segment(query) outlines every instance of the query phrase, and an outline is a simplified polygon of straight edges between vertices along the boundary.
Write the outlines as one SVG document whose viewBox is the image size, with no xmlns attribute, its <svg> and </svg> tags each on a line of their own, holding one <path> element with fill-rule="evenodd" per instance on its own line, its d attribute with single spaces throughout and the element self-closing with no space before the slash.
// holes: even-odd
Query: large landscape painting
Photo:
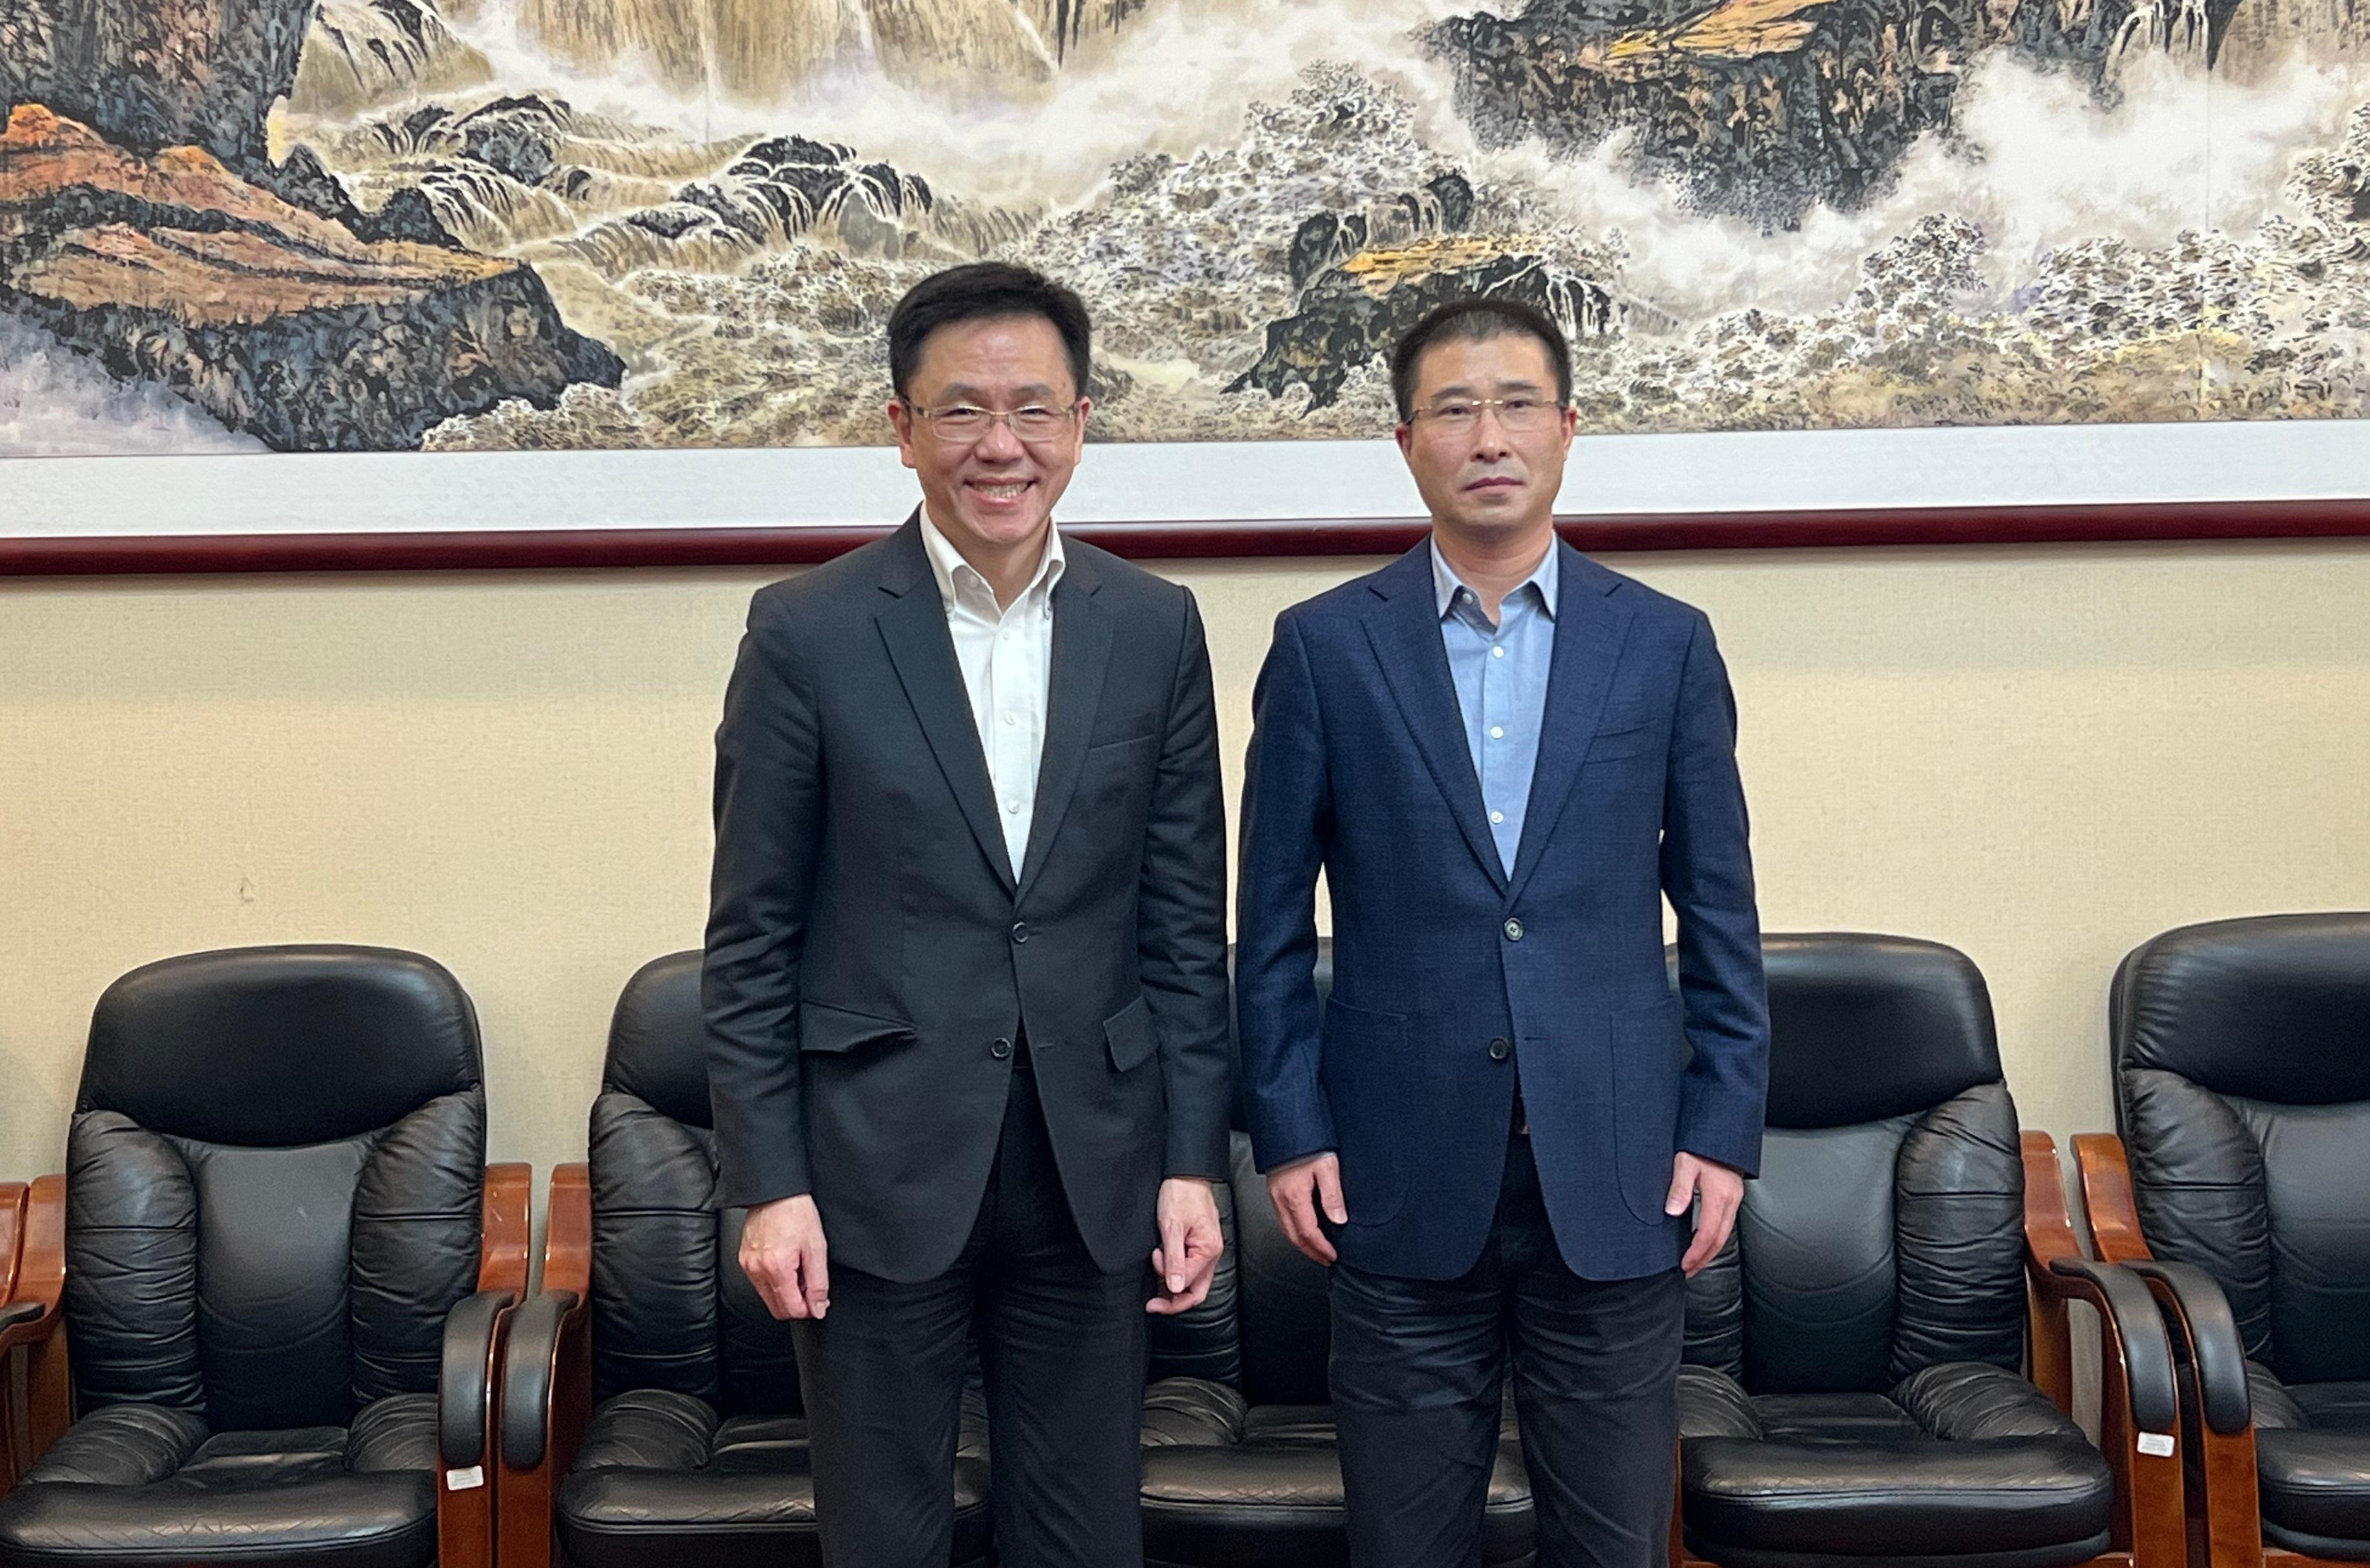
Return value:
<svg viewBox="0 0 2370 1568">
<path fill-rule="evenodd" d="M 885 440 L 883 320 L 899 293 L 935 267 L 991 255 L 1041 266 L 1083 292 L 1098 323 L 1095 435 L 1122 442 L 1373 437 L 1389 427 L 1386 346 L 1432 302 L 1482 290 L 1545 306 L 1572 335 L 1583 430 L 1631 432 L 2362 417 L 2370 386 L 2370 10 L 2354 0 L 0 0 L 0 455 L 869 444 Z"/>
</svg>

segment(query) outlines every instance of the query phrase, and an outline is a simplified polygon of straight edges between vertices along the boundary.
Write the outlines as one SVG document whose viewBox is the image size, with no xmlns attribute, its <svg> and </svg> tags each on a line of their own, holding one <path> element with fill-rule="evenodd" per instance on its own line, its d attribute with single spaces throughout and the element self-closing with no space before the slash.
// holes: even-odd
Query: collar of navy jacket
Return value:
<svg viewBox="0 0 2370 1568">
<path fill-rule="evenodd" d="M 1114 630 L 1111 615 L 1097 599 L 1103 580 L 1090 551 L 1072 548 L 1052 597 L 1053 623 L 1045 736 L 1030 830 L 1021 867 L 1013 869 L 995 813 L 992 783 L 939 593 L 922 542 L 918 508 L 891 540 L 879 582 L 887 601 L 875 617 L 909 702 L 980 849 L 1017 902 L 1023 898 L 1042 867 L 1076 786 L 1101 696 Z"/>
<path fill-rule="evenodd" d="M 1514 867 L 1506 872 L 1486 821 L 1484 803 L 1465 740 L 1461 711 L 1443 644 L 1428 538 L 1368 581 L 1376 603 L 1364 620 L 1365 629 L 1417 747 L 1478 862 L 1510 902 L 1518 896 L 1537 864 L 1595 735 L 1635 611 L 1616 591 L 1623 580 L 1558 539 L 1559 603 L 1540 742 Z"/>
</svg>

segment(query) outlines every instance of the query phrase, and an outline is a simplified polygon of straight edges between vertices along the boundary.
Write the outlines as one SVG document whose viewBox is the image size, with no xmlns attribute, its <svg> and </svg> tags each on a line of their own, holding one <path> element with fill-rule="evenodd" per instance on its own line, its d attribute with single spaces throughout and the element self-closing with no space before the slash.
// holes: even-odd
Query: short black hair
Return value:
<svg viewBox="0 0 2370 1568">
<path fill-rule="evenodd" d="M 1555 373 L 1559 405 L 1569 405 L 1573 393 L 1569 347 L 1561 330 L 1547 314 L 1524 301 L 1499 296 L 1473 296 L 1449 301 L 1430 310 L 1398 340 L 1391 359 L 1392 386 L 1398 420 L 1404 423 L 1411 415 L 1421 357 L 1438 341 L 1483 341 L 1507 336 L 1525 336 L 1536 340 L 1546 350 Z"/>
<path fill-rule="evenodd" d="M 1030 269 L 999 261 L 981 261 L 950 268 L 930 275 L 911 288 L 893 307 L 888 325 L 891 376 L 895 396 L 904 399 L 928 335 L 941 328 L 970 320 L 1030 317 L 1042 317 L 1054 327 L 1064 344 L 1077 396 L 1087 395 L 1090 364 L 1090 323 L 1086 306 L 1075 292 Z"/>
</svg>

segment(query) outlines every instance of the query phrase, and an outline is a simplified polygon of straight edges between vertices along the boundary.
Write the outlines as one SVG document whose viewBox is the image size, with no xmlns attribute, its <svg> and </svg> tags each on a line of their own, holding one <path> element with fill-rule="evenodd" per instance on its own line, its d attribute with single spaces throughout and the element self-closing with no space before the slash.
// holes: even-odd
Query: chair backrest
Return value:
<svg viewBox="0 0 2370 1568">
<path fill-rule="evenodd" d="M 789 1325 L 771 1317 L 736 1261 L 745 1210 L 715 1205 L 716 1159 L 700 996 L 701 952 L 694 950 L 652 960 L 629 979 L 615 1008 L 600 1092 L 590 1114 L 589 1171 L 592 1229 L 592 1332 L 595 1400 L 633 1389 L 662 1389 L 695 1395 L 732 1414 L 795 1414 L 800 1408 Z"/>
<path fill-rule="evenodd" d="M 143 1401 L 198 1412 L 217 1431 L 342 1424 L 366 1401 L 436 1388 L 443 1319 L 475 1287 L 480 1262 L 486 1124 L 478 1029 L 468 997 L 449 972 L 420 955 L 390 950 L 320 945 L 233 950 L 172 958 L 134 970 L 109 986 L 96 1008 L 68 1147 L 65 1310 L 78 1391 L 85 1407 Z"/>
<path fill-rule="evenodd" d="M 2370 912 L 2261 917 L 2191 926 L 2162 934 L 2132 951 L 2118 969 L 2110 998 L 2118 1107 L 2143 1231 L 2157 1256 L 2203 1266 L 2228 1294 L 2248 1353 L 2289 1382 L 2370 1379 Z"/>
<path fill-rule="evenodd" d="M 1218 1196 L 1227 1241 L 1209 1295 L 1201 1307 L 1173 1318 L 1156 1318 L 1150 1325 L 1151 1377 L 1198 1376 L 1237 1386 L 1253 1404 L 1316 1404 L 1328 1402 L 1327 1365 L 1329 1355 L 1329 1311 L 1326 1272 L 1292 1247 L 1275 1218 L 1247 1135 L 1237 1038 L 1229 1180 Z M 1320 939 L 1314 976 L 1320 999 L 1329 995 L 1332 980 L 1332 941 Z"/>
<path fill-rule="evenodd" d="M 1939 944 L 1881 935 L 1768 935 L 1763 943 L 1773 1035 L 1767 1124 L 1759 1180 L 1748 1182 L 1733 1240 L 1689 1286 L 1686 1359 L 1730 1372 L 1755 1394 L 1885 1390 L 1924 1366 L 1954 1361 L 2019 1366 L 2023 1338 L 2022 1181 L 2017 1115 L 2001 1077 L 1992 1013 L 1983 976 L 1965 955 Z"/>
</svg>

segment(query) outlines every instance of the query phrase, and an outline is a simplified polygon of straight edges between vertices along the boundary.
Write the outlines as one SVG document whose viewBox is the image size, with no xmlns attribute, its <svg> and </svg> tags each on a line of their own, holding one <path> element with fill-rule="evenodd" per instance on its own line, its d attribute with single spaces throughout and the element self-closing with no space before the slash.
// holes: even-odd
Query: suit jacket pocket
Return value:
<svg viewBox="0 0 2370 1568">
<path fill-rule="evenodd" d="M 1667 1221 L 1662 1205 L 1668 1194 L 1674 1156 L 1685 1044 L 1680 1003 L 1673 997 L 1646 1006 L 1615 1013 L 1611 1020 L 1616 1095 L 1615 1136 L 1617 1183 L 1624 1202 L 1637 1219 L 1651 1224 Z"/>
<path fill-rule="evenodd" d="M 799 1011 L 799 1044 L 801 1052 L 845 1054 L 866 1045 L 912 1043 L 916 1037 L 914 1026 L 904 1021 L 802 998 Z"/>
<path fill-rule="evenodd" d="M 1396 1217 L 1404 1205 L 1411 1177 L 1404 1147 L 1408 1140 L 1407 1106 L 1423 1104 L 1432 1086 L 1413 1079 L 1407 1015 L 1365 1010 L 1329 997 L 1325 1008 L 1320 1078 L 1335 1124 L 1344 1198 L 1352 1225 L 1380 1225 Z"/>
<path fill-rule="evenodd" d="M 1147 1001 L 1140 996 L 1103 1022 L 1110 1065 L 1115 1072 L 1125 1073 L 1143 1064 L 1155 1054 L 1157 1043 Z"/>
</svg>

